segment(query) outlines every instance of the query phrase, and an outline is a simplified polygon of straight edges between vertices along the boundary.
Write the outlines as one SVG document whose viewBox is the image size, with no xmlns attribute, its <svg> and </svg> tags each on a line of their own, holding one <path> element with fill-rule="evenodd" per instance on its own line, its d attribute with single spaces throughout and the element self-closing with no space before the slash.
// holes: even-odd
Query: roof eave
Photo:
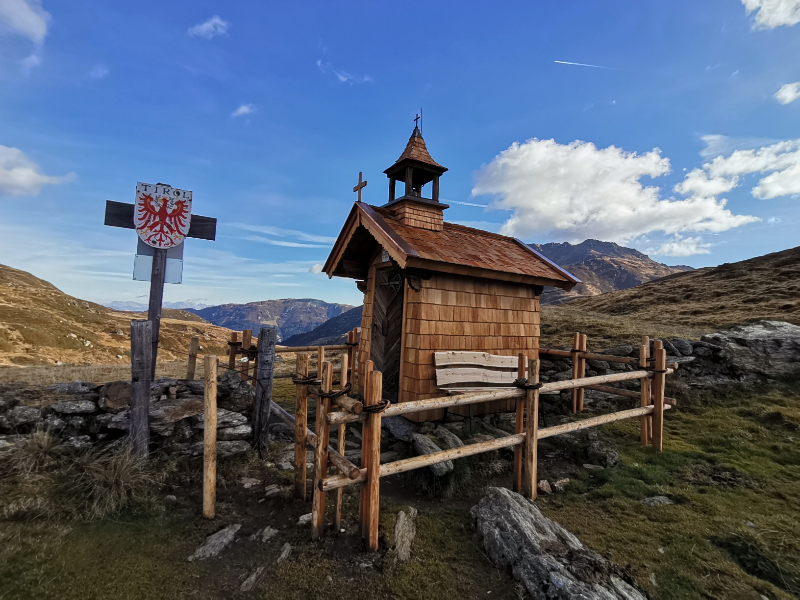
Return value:
<svg viewBox="0 0 800 600">
<path fill-rule="evenodd" d="M 532 285 L 556 287 L 570 291 L 576 283 L 556 279 L 506 271 L 438 261 L 416 257 L 410 257 L 408 261 L 408 268 L 480 278 Z"/>
</svg>

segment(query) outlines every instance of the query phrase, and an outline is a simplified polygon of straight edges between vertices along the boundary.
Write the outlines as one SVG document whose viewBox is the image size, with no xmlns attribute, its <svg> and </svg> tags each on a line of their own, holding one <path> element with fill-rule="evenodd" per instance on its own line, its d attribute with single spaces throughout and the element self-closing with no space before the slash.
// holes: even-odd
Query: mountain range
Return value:
<svg viewBox="0 0 800 600">
<path fill-rule="evenodd" d="M 145 303 L 129 301 L 114 301 L 103 305 L 109 308 L 120 311 L 137 312 L 146 312 L 149 306 Z M 184 301 L 182 302 L 163 302 L 163 308 L 178 309 L 202 309 L 211 305 L 190 301 Z"/>
<path fill-rule="evenodd" d="M 691 271 L 692 267 L 682 265 L 670 266 L 655 261 L 639 251 L 621 246 L 614 243 L 589 239 L 576 245 L 565 243 L 530 244 L 530 246 L 583 281 L 568 292 L 555 288 L 546 288 L 542 296 L 542 304 L 556 305 L 585 296 L 591 296 L 634 287 L 650 281 L 676 273 Z"/>
<path fill-rule="evenodd" d="M 241 304 L 227 304 L 199 309 L 185 309 L 192 313 L 215 325 L 239 331 L 250 328 L 256 336 L 262 326 L 275 326 L 278 331 L 278 341 L 282 342 L 292 336 L 305 333 L 353 308 L 352 305 L 327 302 L 315 299 L 281 299 Z"/>
</svg>

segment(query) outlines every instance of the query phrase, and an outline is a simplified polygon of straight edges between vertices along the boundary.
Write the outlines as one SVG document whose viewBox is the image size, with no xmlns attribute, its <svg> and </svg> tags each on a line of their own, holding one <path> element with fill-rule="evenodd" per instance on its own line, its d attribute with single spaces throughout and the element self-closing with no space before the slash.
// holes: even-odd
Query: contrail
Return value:
<svg viewBox="0 0 800 600">
<path fill-rule="evenodd" d="M 571 62 L 560 61 L 556 60 L 555 63 L 567 65 L 580 66 L 596 68 L 613 70 L 613 68 L 603 66 Z"/>
</svg>

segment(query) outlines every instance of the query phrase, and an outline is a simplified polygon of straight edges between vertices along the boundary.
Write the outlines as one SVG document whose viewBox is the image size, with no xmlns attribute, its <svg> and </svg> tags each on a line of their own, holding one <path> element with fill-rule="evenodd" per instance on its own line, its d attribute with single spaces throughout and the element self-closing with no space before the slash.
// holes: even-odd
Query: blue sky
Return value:
<svg viewBox="0 0 800 600">
<path fill-rule="evenodd" d="M 515 235 L 529 242 L 578 241 L 592 236 L 633 246 L 668 264 L 717 265 L 799 245 L 800 213 L 800 0 L 493 2 L 315 2 L 265 3 L 0 0 L 0 262 L 35 273 L 73 295 L 100 302 L 146 299 L 148 284 L 131 280 L 136 233 L 102 226 L 105 199 L 133 202 L 136 181 L 163 182 L 194 192 L 193 212 L 219 218 L 217 242 L 187 241 L 183 285 L 167 285 L 166 301 L 243 302 L 282 297 L 309 297 L 358 304 L 362 297 L 351 280 L 331 280 L 309 271 L 324 261 L 355 197 L 351 190 L 361 170 L 368 181 L 364 200 L 380 206 L 388 198 L 384 171 L 402 152 L 421 106 L 423 134 L 433 157 L 450 169 L 440 183 L 448 220 Z"/>
</svg>

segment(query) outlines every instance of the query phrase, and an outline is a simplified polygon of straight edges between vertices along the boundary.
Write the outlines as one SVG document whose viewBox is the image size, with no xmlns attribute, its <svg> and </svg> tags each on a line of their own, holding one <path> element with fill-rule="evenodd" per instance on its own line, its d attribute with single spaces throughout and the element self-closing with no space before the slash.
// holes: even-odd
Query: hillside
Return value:
<svg viewBox="0 0 800 600">
<path fill-rule="evenodd" d="M 602 314 L 663 323 L 672 323 L 697 327 L 714 328 L 741 322 L 748 319 L 767 318 L 800 324 L 800 247 L 743 261 L 671 275 L 634 288 L 572 301 L 565 305 L 566 309 L 598 315 Z"/>
<path fill-rule="evenodd" d="M 145 318 L 142 313 L 120 312 L 64 294 L 53 285 L 26 272 L 0 265 L 0 365 L 26 365 L 63 363 L 76 364 L 121 364 L 130 362 L 130 320 Z M 193 335 L 200 335 L 202 350 L 224 355 L 230 331 L 213 325 L 192 314 L 176 309 L 165 309 L 162 320 L 160 360 L 168 361 L 182 359 L 188 350 L 190 339 Z"/>
<path fill-rule="evenodd" d="M 583 281 L 569 292 L 553 288 L 546 288 L 542 298 L 542 303 L 552 305 L 564 303 L 579 297 L 597 295 L 623 289 L 631 288 L 655 279 L 676 273 L 692 270 L 687 266 L 670 266 L 656 262 L 641 252 L 612 243 L 589 239 L 577 245 L 566 243 L 531 244 L 529 245 Z"/>
<path fill-rule="evenodd" d="M 292 336 L 307 332 L 332 318 L 337 317 L 353 307 L 349 305 L 326 302 L 314 299 L 282 299 L 240 304 L 227 304 L 199 309 L 186 309 L 215 325 L 235 330 L 251 329 L 256 335 L 262 326 L 275 326 L 278 330 L 278 340 L 282 341 Z"/>
<path fill-rule="evenodd" d="M 327 321 L 309 332 L 292 336 L 284 340 L 284 344 L 290 346 L 299 346 L 329 344 L 340 344 L 346 342 L 346 333 L 354 328 L 361 326 L 362 306 L 358 306 L 347 311 L 338 316 Z"/>
</svg>

